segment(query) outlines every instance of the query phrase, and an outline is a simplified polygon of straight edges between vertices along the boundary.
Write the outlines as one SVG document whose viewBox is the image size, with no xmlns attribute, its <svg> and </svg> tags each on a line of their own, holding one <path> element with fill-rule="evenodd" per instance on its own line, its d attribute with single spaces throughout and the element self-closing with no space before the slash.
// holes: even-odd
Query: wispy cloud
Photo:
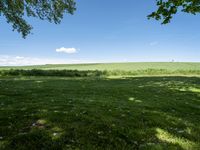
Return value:
<svg viewBox="0 0 200 150">
<path fill-rule="evenodd" d="M 18 66 L 31 65 L 35 65 L 52 64 L 69 64 L 82 63 L 82 61 L 80 60 L 64 59 L 45 58 L 26 57 L 18 56 L 1 55 L 0 56 L 0 66 Z"/>
<path fill-rule="evenodd" d="M 159 44 L 158 41 L 152 41 L 154 42 L 150 42 L 150 46 L 155 46 Z"/>
<path fill-rule="evenodd" d="M 68 48 L 62 47 L 57 49 L 56 48 L 56 52 L 58 52 L 70 54 L 77 53 L 77 49 L 75 48 Z"/>
</svg>

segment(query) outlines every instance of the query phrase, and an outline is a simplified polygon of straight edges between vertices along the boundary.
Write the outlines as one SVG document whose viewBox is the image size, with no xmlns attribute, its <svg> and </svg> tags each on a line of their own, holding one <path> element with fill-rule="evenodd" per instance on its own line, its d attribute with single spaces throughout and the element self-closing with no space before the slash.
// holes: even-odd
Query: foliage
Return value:
<svg viewBox="0 0 200 150">
<path fill-rule="evenodd" d="M 116 70 L 82 70 L 84 71 L 78 70 L 51 70 L 33 69 L 28 70 L 18 69 L 11 69 L 7 70 L 0 70 L 0 76 L 4 77 L 7 76 L 48 76 L 67 77 L 103 77 L 120 76 L 122 77 L 131 76 L 156 75 L 193 75 L 197 76 L 200 75 L 200 70 L 178 70 L 172 71 L 165 69 L 154 69 L 136 70 L 132 71 Z"/>
<path fill-rule="evenodd" d="M 48 20 L 49 22 L 53 22 L 56 24 L 60 23 L 64 13 L 68 13 L 73 14 L 73 13 L 75 9 L 75 4 L 74 0 L 1 0 L 0 3 L 0 15 L 4 15 L 7 20 L 7 22 L 12 24 L 13 30 L 16 30 L 21 33 L 24 38 L 29 34 L 32 28 L 30 24 L 29 25 L 25 19 L 25 16 L 32 17 L 36 17 L 42 20 Z"/>
<path fill-rule="evenodd" d="M 13 30 L 16 30 L 21 33 L 24 38 L 29 34 L 32 28 L 32 26 L 25 21 L 25 16 L 32 17 L 36 17 L 43 20 L 48 20 L 49 22 L 53 22 L 57 24 L 60 23 L 64 13 L 68 13 L 73 14 L 76 8 L 75 7 L 75 1 L 73 0 L 1 0 L 0 3 L 0 15 L 4 15 L 7 20 L 7 22 L 12 24 Z M 188 13 L 195 14 L 200 12 L 200 0 L 156 0 L 157 2 L 158 9 L 149 15 L 148 16 L 149 20 L 150 18 L 154 18 L 157 20 L 162 20 L 162 23 L 165 24 L 169 23 L 172 18 L 172 16 L 178 12 L 179 10 Z"/>
<path fill-rule="evenodd" d="M 166 24 L 169 23 L 172 18 L 173 15 L 180 11 L 193 14 L 195 15 L 195 14 L 200 12 L 200 0 L 157 0 L 157 4 L 158 8 L 157 11 L 154 12 L 149 15 L 148 18 L 155 18 L 157 20 L 162 20 L 162 24 Z"/>
<path fill-rule="evenodd" d="M 86 71 L 70 70 L 43 70 L 39 69 L 25 70 L 11 69 L 9 70 L 1 70 L 0 72 L 0 76 L 49 76 L 72 77 L 99 77 L 107 74 L 106 73 L 105 71 L 97 71 L 99 70 L 93 71 Z"/>
</svg>

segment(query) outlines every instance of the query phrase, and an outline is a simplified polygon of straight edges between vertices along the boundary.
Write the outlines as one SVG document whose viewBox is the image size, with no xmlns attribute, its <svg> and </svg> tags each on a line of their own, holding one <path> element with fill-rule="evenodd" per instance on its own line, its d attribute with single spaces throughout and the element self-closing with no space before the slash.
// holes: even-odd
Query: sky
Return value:
<svg viewBox="0 0 200 150">
<path fill-rule="evenodd" d="M 33 27 L 32 33 L 24 40 L 19 33 L 15 31 L 13 33 L 11 25 L 6 22 L 4 16 L 0 16 L 0 66 L 13 65 L 29 65 L 70 63 L 91 63 L 114 62 L 168 62 L 173 60 L 177 62 L 200 62 L 200 29 L 200 15 L 193 15 L 182 13 L 175 15 L 170 24 L 165 25 L 161 25 L 161 22 L 147 19 L 147 15 L 156 9 L 156 0 L 125 0 L 121 1 L 111 0 L 77 0 L 77 9 L 73 15 L 66 14 L 59 25 L 52 24 L 35 18 L 28 18 L 27 20 Z"/>
</svg>

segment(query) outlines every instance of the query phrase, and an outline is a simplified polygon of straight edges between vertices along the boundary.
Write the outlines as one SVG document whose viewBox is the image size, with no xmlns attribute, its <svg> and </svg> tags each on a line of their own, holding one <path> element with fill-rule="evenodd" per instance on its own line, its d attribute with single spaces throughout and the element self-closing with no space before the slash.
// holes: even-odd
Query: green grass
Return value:
<svg viewBox="0 0 200 150">
<path fill-rule="evenodd" d="M 200 75 L 200 63 L 148 63 L 135 63 L 125 64 L 121 63 L 121 64 L 95 64 L 85 65 L 57 65 L 57 67 L 54 65 L 39 66 L 17 67 L 11 68 L 13 67 L 2 67 L 0 70 L 0 76 L 49 76 L 82 77 L 102 77 L 119 76 L 123 77 L 132 76 L 147 76 L 152 75 L 156 76 L 161 75 L 180 76 L 185 75 L 195 76 Z M 99 70 L 98 65 L 101 67 L 104 67 L 104 69 L 100 69 Z M 91 65 L 93 68 L 88 67 Z M 116 66 L 119 65 L 118 67 Z"/>
<path fill-rule="evenodd" d="M 176 149 L 185 150 L 200 150 L 200 77 L 194 77 L 167 76 L 157 77 L 142 77 L 120 78 L 113 79 L 109 78 L 84 77 L 79 78 L 53 77 L 9 77 L 0 77 L 0 149 L 5 150 L 37 150 L 41 149 L 45 150 L 58 149 L 70 150 L 74 149 L 87 150 L 93 150 L 97 149 L 102 150 L 106 149 L 121 150 L 131 150 L 135 149 L 148 150 L 172 150 Z M 195 68 L 199 69 L 199 64 L 190 68 Z M 183 64 L 183 66 L 189 66 L 191 64 Z"/>
<path fill-rule="evenodd" d="M 67 69 L 68 70 L 97 70 L 101 71 L 106 70 L 112 71 L 116 70 L 129 71 L 146 70 L 148 69 L 159 70 L 161 69 L 170 71 L 183 70 L 187 70 L 185 71 L 192 70 L 200 70 L 200 63 L 189 63 L 179 62 L 181 63 L 175 62 L 152 62 L 153 63 L 146 62 L 142 63 L 108 63 L 90 64 L 78 64 L 60 65 L 50 65 L 32 66 L 13 67 L 0 67 L 0 69 L 12 69 L 10 68 L 17 69 L 44 69 L 48 70 L 52 69 L 61 70 Z"/>
</svg>

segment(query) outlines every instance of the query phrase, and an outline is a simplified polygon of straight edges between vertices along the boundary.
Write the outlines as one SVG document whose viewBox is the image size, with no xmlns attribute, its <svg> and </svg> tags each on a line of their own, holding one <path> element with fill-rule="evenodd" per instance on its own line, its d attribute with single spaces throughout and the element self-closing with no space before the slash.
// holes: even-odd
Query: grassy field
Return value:
<svg viewBox="0 0 200 150">
<path fill-rule="evenodd" d="M 55 76 L 76 77 L 86 77 L 90 76 L 94 77 L 94 76 L 98 77 L 103 76 L 119 76 L 123 77 L 126 76 L 134 76 L 165 75 L 177 76 L 188 75 L 192 76 L 195 75 L 200 75 L 200 63 L 173 63 L 168 62 L 164 63 L 119 63 L 97 64 L 83 64 L 61 65 L 51 65 L 31 66 L 9 67 L 0 67 L 0 76 L 14 75 L 23 76 Z"/>
<path fill-rule="evenodd" d="M 146 62 L 143 63 L 111 63 L 87 64 L 76 64 L 52 65 L 31 66 L 13 67 L 0 67 L 0 70 L 5 69 L 12 69 L 10 68 L 17 69 L 42 69 L 51 70 L 49 69 L 57 70 L 61 70 L 65 69 L 70 70 L 101 70 L 99 71 L 107 70 L 111 71 L 116 70 L 130 71 L 145 70 L 150 69 L 159 70 L 161 69 L 170 71 L 183 70 L 187 70 L 185 71 L 192 70 L 200 70 L 200 63 L 185 63 L 179 62 L 181 63 L 175 62 L 151 62 L 153 63 Z"/>
<path fill-rule="evenodd" d="M 76 149 L 85 150 L 132 150 L 136 149 L 143 150 L 172 150 L 176 149 L 185 150 L 200 150 L 200 79 L 199 75 L 187 76 L 152 76 L 147 74 L 146 76 L 118 77 L 114 78 L 103 76 L 92 75 L 84 76 L 83 72 L 72 72 L 73 77 L 59 76 L 60 71 L 55 77 L 49 76 L 30 76 L 34 73 L 39 73 L 34 71 L 29 75 L 12 75 L 0 76 L 0 149 L 5 150 L 41 150 L 39 149 L 48 150 L 72 150 Z M 181 65 L 185 71 L 193 70 L 198 70 L 200 64 L 187 63 L 175 65 L 177 63 L 168 63 L 167 66 L 174 65 L 175 72 Z M 59 66 L 49 65 L 53 68 L 47 68 L 47 70 L 55 68 L 59 70 L 61 66 L 69 69 L 64 65 Z M 152 67 L 143 68 L 147 63 L 143 66 L 141 65 L 142 70 L 152 68 Z M 161 67 L 156 69 L 163 69 L 165 62 Z M 150 62 L 149 67 L 152 63 L 156 68 L 156 64 Z M 114 65 L 118 66 L 115 64 L 108 64 L 107 66 Z M 137 62 L 130 65 L 137 65 Z M 94 66 L 92 70 L 97 70 Z M 42 72 L 45 73 L 53 73 L 51 72 Z"/>
</svg>

